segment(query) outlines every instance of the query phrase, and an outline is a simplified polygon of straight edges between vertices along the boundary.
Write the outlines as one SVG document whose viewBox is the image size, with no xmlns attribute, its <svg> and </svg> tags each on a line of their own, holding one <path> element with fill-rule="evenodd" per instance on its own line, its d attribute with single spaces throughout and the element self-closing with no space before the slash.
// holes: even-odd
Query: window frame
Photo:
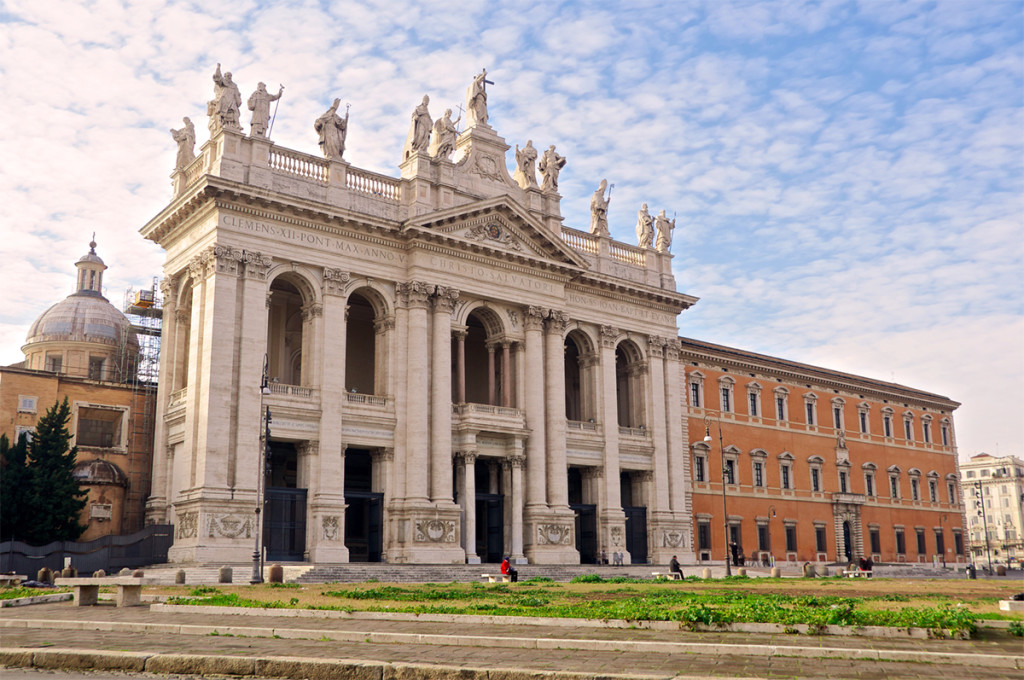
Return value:
<svg viewBox="0 0 1024 680">
<path fill-rule="evenodd" d="M 735 404 L 734 391 L 736 380 L 730 376 L 726 375 L 718 378 L 719 389 L 720 411 L 723 413 L 736 413 Z"/>
</svg>

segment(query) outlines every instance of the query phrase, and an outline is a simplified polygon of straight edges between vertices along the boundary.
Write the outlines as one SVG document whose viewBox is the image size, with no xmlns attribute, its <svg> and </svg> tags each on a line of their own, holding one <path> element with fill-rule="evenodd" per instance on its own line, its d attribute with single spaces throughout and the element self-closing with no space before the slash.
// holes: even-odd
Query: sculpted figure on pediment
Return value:
<svg viewBox="0 0 1024 680">
<path fill-rule="evenodd" d="M 194 160 L 195 156 L 194 150 L 195 138 L 195 131 L 194 126 L 188 117 L 183 118 L 184 127 L 178 130 L 171 129 L 170 132 L 174 140 L 177 144 L 177 153 L 176 157 L 175 170 L 182 170 Z"/>
<path fill-rule="evenodd" d="M 649 213 L 647 204 L 645 202 L 638 212 L 638 216 L 636 228 L 636 233 L 638 241 L 638 246 L 642 248 L 650 248 L 652 245 L 654 234 L 653 219 Z"/>
<path fill-rule="evenodd" d="M 430 147 L 430 153 L 432 157 L 449 159 L 455 148 L 457 133 L 456 124 L 461 120 L 461 116 L 453 122 L 450 117 L 452 113 L 451 109 L 446 109 L 444 115 L 435 122 L 433 126 L 433 137 Z"/>
<path fill-rule="evenodd" d="M 416 107 L 412 113 L 409 133 L 407 139 L 403 156 L 407 159 L 415 153 L 426 153 L 428 149 L 432 127 L 432 120 L 428 111 L 429 95 L 424 95 L 421 104 Z"/>
<path fill-rule="evenodd" d="M 558 191 L 558 179 L 560 171 L 566 164 L 566 159 L 555 152 L 555 146 L 551 145 L 542 155 L 539 165 L 539 169 L 545 177 L 540 188 L 545 191 Z"/>
<path fill-rule="evenodd" d="M 319 144 L 326 159 L 342 161 L 347 135 L 347 128 L 349 117 L 348 107 L 346 107 L 346 115 L 343 119 L 337 114 L 337 110 L 340 105 L 340 99 L 335 99 L 330 108 L 315 121 L 314 128 L 319 136 Z"/>
<path fill-rule="evenodd" d="M 210 132 L 216 132 L 220 128 L 241 131 L 240 118 L 241 96 L 237 85 L 233 82 L 231 73 L 227 72 L 222 75 L 219 62 L 212 78 L 214 82 L 214 99 L 208 102 L 208 114 L 210 118 Z"/>
<path fill-rule="evenodd" d="M 486 69 L 482 69 L 481 73 L 475 76 L 473 81 L 467 90 L 467 104 L 466 108 L 467 116 L 467 127 L 472 127 L 478 124 L 487 125 L 488 119 L 486 84 L 491 83 L 486 78 L 487 73 Z"/>
<path fill-rule="evenodd" d="M 521 149 L 516 145 L 515 153 L 517 168 L 514 174 L 514 178 L 520 187 L 524 189 L 537 186 L 535 166 L 538 157 L 538 153 L 532 144 L 532 140 L 528 140 L 525 146 Z"/>
<path fill-rule="evenodd" d="M 247 103 L 248 109 L 252 111 L 250 135 L 254 137 L 266 138 L 270 121 L 270 103 L 279 100 L 283 93 L 283 86 L 280 87 L 279 92 L 275 95 L 270 95 L 264 82 L 259 82 L 256 90 L 250 96 Z"/>
<path fill-rule="evenodd" d="M 590 233 L 601 236 L 610 236 L 608 225 L 607 216 L 608 207 L 610 202 L 610 192 L 607 181 L 603 179 L 600 184 L 599 188 L 593 193 L 590 205 L 591 215 Z M 609 193 L 606 197 L 606 191 Z"/>
<path fill-rule="evenodd" d="M 655 225 L 657 233 L 656 246 L 657 251 L 665 253 L 669 251 L 672 240 L 672 232 L 675 227 L 675 217 L 670 222 L 666 215 L 666 211 L 662 210 L 655 220 Z"/>
</svg>

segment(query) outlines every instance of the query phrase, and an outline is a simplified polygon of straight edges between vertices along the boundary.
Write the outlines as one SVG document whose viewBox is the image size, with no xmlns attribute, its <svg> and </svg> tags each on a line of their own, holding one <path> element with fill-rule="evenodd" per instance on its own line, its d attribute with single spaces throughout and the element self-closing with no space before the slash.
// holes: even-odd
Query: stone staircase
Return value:
<svg viewBox="0 0 1024 680">
<path fill-rule="evenodd" d="M 387 583 L 399 582 L 422 583 L 476 582 L 481 580 L 481 574 L 500 574 L 500 565 L 496 563 L 471 565 L 453 564 L 404 565 L 386 564 L 349 563 L 342 564 L 314 566 L 294 580 L 299 583 L 362 582 L 374 580 Z M 622 577 L 651 579 L 652 571 L 667 570 L 654 565 L 641 564 L 628 566 L 588 565 L 518 565 L 519 579 L 524 580 L 534 577 L 545 577 L 560 582 L 566 582 L 579 575 L 588 574 L 597 574 L 605 578 Z"/>
</svg>

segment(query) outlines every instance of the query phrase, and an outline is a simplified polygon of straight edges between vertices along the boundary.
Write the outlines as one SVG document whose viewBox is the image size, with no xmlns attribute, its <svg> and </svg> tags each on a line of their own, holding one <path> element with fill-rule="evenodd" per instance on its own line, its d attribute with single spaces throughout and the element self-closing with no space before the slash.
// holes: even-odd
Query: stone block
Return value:
<svg viewBox="0 0 1024 680">
<path fill-rule="evenodd" d="M 227 675 L 251 676 L 255 673 L 256 661 L 255 657 L 239 657 L 172 654 L 158 654 L 150 657 L 146 662 L 145 671 L 150 673 L 169 674 Z"/>
</svg>

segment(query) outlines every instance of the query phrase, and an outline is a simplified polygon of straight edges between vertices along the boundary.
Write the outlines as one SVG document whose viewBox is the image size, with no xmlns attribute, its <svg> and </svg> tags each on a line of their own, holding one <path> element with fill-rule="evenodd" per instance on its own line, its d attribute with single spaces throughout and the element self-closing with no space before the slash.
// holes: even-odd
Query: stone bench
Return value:
<svg viewBox="0 0 1024 680">
<path fill-rule="evenodd" d="M 657 580 L 682 580 L 682 574 L 678 572 L 652 572 L 652 577 Z"/>
<path fill-rule="evenodd" d="M 872 571 L 852 570 L 845 570 L 841 573 L 846 577 L 853 578 L 863 577 L 866 578 L 872 578 Z"/>
<path fill-rule="evenodd" d="M 99 586 L 118 586 L 115 601 L 117 607 L 137 606 L 141 604 L 141 594 L 142 586 L 156 583 L 155 579 L 127 576 L 116 576 L 114 577 L 89 577 L 59 578 L 55 579 L 55 585 L 60 586 L 73 587 L 76 606 L 89 606 L 97 604 Z"/>
<path fill-rule="evenodd" d="M 508 574 L 499 574 L 494 575 L 490 574 L 481 574 L 481 578 L 486 579 L 490 583 L 494 583 L 499 582 L 507 583 L 511 583 L 511 576 Z"/>
<path fill-rule="evenodd" d="M 25 575 L 17 574 L 0 574 L 0 586 L 16 586 L 18 585 L 27 578 Z"/>
</svg>

